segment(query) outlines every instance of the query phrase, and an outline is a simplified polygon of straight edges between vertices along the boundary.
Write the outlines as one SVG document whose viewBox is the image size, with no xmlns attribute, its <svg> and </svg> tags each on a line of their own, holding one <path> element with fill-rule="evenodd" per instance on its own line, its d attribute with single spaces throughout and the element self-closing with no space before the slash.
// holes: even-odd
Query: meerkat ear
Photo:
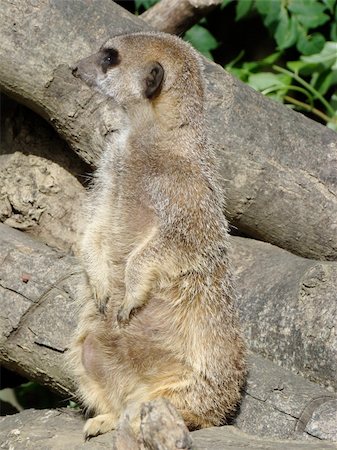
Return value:
<svg viewBox="0 0 337 450">
<path fill-rule="evenodd" d="M 146 75 L 144 81 L 145 88 L 144 93 L 147 98 L 152 98 L 159 93 L 162 83 L 164 76 L 164 70 L 162 66 L 159 62 L 152 62 L 147 65 L 146 71 Z"/>
</svg>

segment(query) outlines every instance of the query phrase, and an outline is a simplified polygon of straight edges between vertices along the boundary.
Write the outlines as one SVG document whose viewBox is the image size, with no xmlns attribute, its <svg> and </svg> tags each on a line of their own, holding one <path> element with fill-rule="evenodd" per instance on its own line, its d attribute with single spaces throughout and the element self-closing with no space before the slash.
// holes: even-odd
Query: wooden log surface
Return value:
<svg viewBox="0 0 337 450">
<path fill-rule="evenodd" d="M 29 233 L 50 246 L 63 250 L 69 250 L 74 248 L 80 221 L 79 211 L 84 200 L 85 190 L 83 185 L 87 180 L 90 169 L 67 145 L 47 122 L 30 110 L 2 94 L 0 122 L 1 126 L 0 153 L 0 221 L 12 227 Z"/>
<path fill-rule="evenodd" d="M 232 237 L 232 259 L 235 272 L 239 307 L 241 320 L 250 349 L 314 381 L 337 390 L 337 297 L 336 293 L 337 279 L 337 263 L 312 260 L 296 256 L 273 245 L 255 240 Z"/>
<path fill-rule="evenodd" d="M 217 6 L 221 5 L 221 0 L 162 0 L 143 13 L 140 17 L 151 26 L 157 30 L 173 34 L 180 35 L 187 30 L 205 16 Z"/>
<path fill-rule="evenodd" d="M 1 302 L 0 325 L 0 362 L 8 368 L 46 385 L 68 397 L 73 395 L 74 387 L 66 367 L 64 356 L 68 347 L 71 333 L 76 325 L 78 311 L 74 299 L 76 286 L 80 280 L 81 272 L 74 258 L 56 251 L 21 232 L 0 224 L 0 297 Z M 315 435 L 313 431 L 306 432 L 305 428 L 318 407 L 335 398 L 331 392 L 268 361 L 255 354 L 249 357 L 250 372 L 240 413 L 236 425 L 244 431 L 283 438 L 306 434 Z M 302 415 L 303 411 L 307 411 L 304 420 Z"/>
<path fill-rule="evenodd" d="M 208 118 L 226 189 L 228 214 L 232 222 L 247 234 L 288 249 L 294 253 L 312 258 L 334 260 L 337 256 L 337 134 L 293 111 L 264 97 L 228 74 L 218 65 L 204 61 L 207 80 L 207 98 Z M 92 91 L 71 75 L 71 64 L 95 51 L 112 34 L 149 29 L 145 23 L 109 0 L 94 2 L 88 0 L 36 2 L 2 0 L 0 16 L 0 86 L 5 92 L 21 101 L 50 121 L 76 152 L 86 161 L 94 164 L 105 144 L 106 136 L 120 125 L 114 104 Z"/>
<path fill-rule="evenodd" d="M 0 418 L 0 439 L 4 448 L 39 450 L 51 449 L 56 450 L 72 449 L 81 450 L 105 450 L 113 448 L 115 450 L 140 450 L 135 440 L 130 442 L 129 435 L 119 435 L 118 448 L 115 444 L 114 434 L 110 433 L 94 438 L 89 442 L 84 442 L 82 433 L 83 421 L 78 413 L 66 409 L 58 410 L 26 410 L 19 414 Z M 225 426 L 216 428 L 210 428 L 197 431 L 191 433 L 193 443 L 192 450 L 218 450 L 231 449 L 239 450 L 248 448 L 252 450 L 331 450 L 336 449 L 336 445 L 325 441 L 293 440 L 282 440 L 270 438 L 263 438 L 245 433 L 233 426 Z M 172 448 L 162 445 L 156 450 L 172 450 Z"/>
</svg>

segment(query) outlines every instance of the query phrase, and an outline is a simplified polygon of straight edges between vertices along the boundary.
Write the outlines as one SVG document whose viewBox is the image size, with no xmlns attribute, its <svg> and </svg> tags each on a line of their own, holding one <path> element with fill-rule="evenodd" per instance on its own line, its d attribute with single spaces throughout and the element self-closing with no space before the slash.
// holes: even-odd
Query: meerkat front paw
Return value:
<svg viewBox="0 0 337 450">
<path fill-rule="evenodd" d="M 128 292 L 125 296 L 123 301 L 117 313 L 117 322 L 119 326 L 123 326 L 128 324 L 132 317 L 143 307 L 144 303 L 138 298 L 134 295 L 130 295 Z"/>
<path fill-rule="evenodd" d="M 117 422 L 116 417 L 112 414 L 103 414 L 87 420 L 83 429 L 84 435 L 85 440 L 89 440 L 91 438 L 105 433 L 113 430 L 116 428 Z"/>
<path fill-rule="evenodd" d="M 129 323 L 131 314 L 134 310 L 134 308 L 132 307 L 127 307 L 124 305 L 122 305 L 119 309 L 117 315 L 117 322 L 119 326 L 123 326 L 128 324 Z"/>
<path fill-rule="evenodd" d="M 107 304 L 109 300 L 109 296 L 107 295 L 102 296 L 102 297 L 97 295 L 97 293 L 93 288 L 93 294 L 94 300 L 99 311 L 102 315 L 104 315 L 106 314 Z"/>
<path fill-rule="evenodd" d="M 96 305 L 99 312 L 104 315 L 106 314 L 107 305 L 110 299 L 108 287 L 97 283 L 95 283 L 90 279 L 89 278 L 88 283 L 89 295 L 94 301 Z"/>
</svg>

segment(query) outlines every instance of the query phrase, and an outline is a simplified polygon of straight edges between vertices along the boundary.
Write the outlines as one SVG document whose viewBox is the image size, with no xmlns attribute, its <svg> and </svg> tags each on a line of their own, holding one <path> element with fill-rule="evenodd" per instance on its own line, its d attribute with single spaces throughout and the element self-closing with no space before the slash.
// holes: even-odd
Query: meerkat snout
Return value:
<svg viewBox="0 0 337 450">
<path fill-rule="evenodd" d="M 77 78 L 79 78 L 91 87 L 96 87 L 96 80 L 99 75 L 97 68 L 97 56 L 96 54 L 80 60 L 72 67 L 72 75 Z"/>
</svg>

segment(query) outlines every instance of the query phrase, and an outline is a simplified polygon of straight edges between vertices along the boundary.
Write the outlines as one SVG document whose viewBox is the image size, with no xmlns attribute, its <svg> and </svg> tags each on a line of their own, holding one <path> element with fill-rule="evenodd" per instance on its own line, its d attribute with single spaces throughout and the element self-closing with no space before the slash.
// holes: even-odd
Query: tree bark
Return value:
<svg viewBox="0 0 337 450">
<path fill-rule="evenodd" d="M 0 439 L 3 444 L 4 448 L 40 450 L 50 449 L 57 450 L 71 449 L 82 450 L 107 450 L 112 448 L 120 450 L 139 450 L 138 444 L 133 439 L 130 446 L 122 446 L 130 444 L 129 436 L 119 436 L 118 447 L 113 446 L 116 442 L 115 437 L 118 431 L 93 438 L 90 442 L 84 442 L 82 432 L 83 420 L 78 413 L 68 409 L 52 410 L 26 410 L 19 414 L 0 418 Z M 332 450 L 337 447 L 332 443 L 315 440 L 296 441 L 292 440 L 282 440 L 270 438 L 262 438 L 255 435 L 245 433 L 232 426 L 223 426 L 225 427 L 210 428 L 192 432 L 193 450 L 221 450 L 225 449 L 276 450 L 282 450 L 286 449 L 293 450 Z M 173 449 L 160 446 L 157 450 L 171 450 Z"/>
<path fill-rule="evenodd" d="M 47 122 L 27 108 L 3 95 L 1 105 L 0 180 L 0 221 L 14 228 L 19 229 L 39 238 L 43 242 L 55 248 L 62 250 L 74 250 L 80 219 L 79 211 L 84 200 L 85 190 L 83 185 L 86 181 L 90 169 L 60 138 L 56 132 Z"/>
<path fill-rule="evenodd" d="M 75 289 L 80 277 L 80 269 L 73 257 L 60 253 L 24 234 L 5 225 L 0 224 L 0 295 L 1 303 L 0 326 L 0 362 L 9 369 L 37 381 L 66 396 L 72 395 L 72 381 L 66 369 L 64 355 L 69 343 L 71 334 L 76 324 L 77 309 L 73 301 L 75 297 Z"/>
<path fill-rule="evenodd" d="M 293 111 L 264 97 L 228 74 L 215 64 L 204 61 L 207 80 L 207 97 L 208 117 L 227 195 L 227 209 L 230 220 L 247 234 L 288 249 L 297 254 L 313 258 L 333 260 L 337 258 L 337 134 Z M 105 144 L 106 136 L 119 126 L 114 104 L 91 90 L 71 75 L 70 66 L 79 59 L 95 51 L 110 35 L 148 29 L 145 23 L 109 0 L 94 2 L 88 0 L 36 2 L 3 0 L 0 18 L 0 85 L 3 90 L 36 111 L 49 121 L 85 161 L 95 163 Z"/>
<path fill-rule="evenodd" d="M 77 321 L 77 307 L 74 301 L 75 290 L 81 276 L 81 271 L 73 257 L 65 255 L 50 248 L 19 231 L 0 224 L 0 259 L 2 263 L 0 267 L 0 292 L 1 304 L 0 327 L 2 331 L 0 338 L 0 361 L 4 366 L 50 387 L 66 396 L 73 396 L 74 386 L 66 366 L 64 356 Z M 249 358 L 250 371 L 245 395 L 236 424 L 243 430 L 250 432 L 258 431 L 262 435 L 272 435 L 284 438 L 294 436 L 305 431 L 301 424 L 302 411 L 307 410 L 305 418 L 307 425 L 318 407 L 334 398 L 329 391 L 265 360 L 261 356 L 253 355 Z M 237 253 L 242 252 L 241 262 L 247 257 L 249 271 L 252 256 L 235 244 Z M 247 295 L 246 310 L 254 310 L 255 305 Z M 285 319 L 291 325 L 293 318 L 292 311 Z M 322 360 L 327 349 L 320 348 Z M 292 271 L 293 267 L 288 265 L 288 271 Z M 252 276 L 252 282 L 256 284 L 256 279 Z M 241 244 L 246 250 L 246 243 Z M 270 257 L 267 251 L 266 259 Z"/>
<path fill-rule="evenodd" d="M 180 35 L 190 28 L 222 2 L 221 0 L 162 0 L 139 16 L 152 27 L 159 31 Z"/>
<path fill-rule="evenodd" d="M 238 303 L 242 325 L 250 348 L 256 352 L 316 382 L 337 390 L 337 332 L 336 328 L 337 308 L 336 288 L 337 284 L 337 263 L 315 261 L 296 256 L 275 246 L 254 240 L 232 237 L 232 245 L 233 249 L 231 257 L 236 276 Z"/>
<path fill-rule="evenodd" d="M 181 416 L 170 402 L 166 399 L 161 398 L 154 401 L 144 403 L 141 410 L 140 438 L 141 444 L 141 448 L 145 450 L 155 450 L 159 449 L 166 450 L 188 450 L 192 449 L 192 440 L 189 432 Z"/>
</svg>

